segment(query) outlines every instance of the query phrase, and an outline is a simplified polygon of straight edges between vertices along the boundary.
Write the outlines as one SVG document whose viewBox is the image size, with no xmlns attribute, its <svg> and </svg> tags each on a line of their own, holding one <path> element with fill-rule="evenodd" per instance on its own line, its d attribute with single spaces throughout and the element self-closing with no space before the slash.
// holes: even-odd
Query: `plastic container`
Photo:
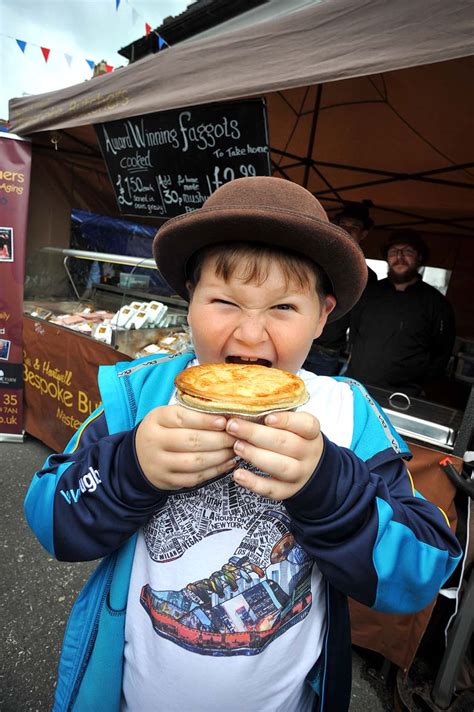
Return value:
<svg viewBox="0 0 474 712">
<path fill-rule="evenodd" d="M 150 277 L 146 275 L 128 273 L 120 272 L 119 285 L 122 288 L 136 289 L 134 288 L 148 289 L 150 284 Z"/>
<path fill-rule="evenodd" d="M 470 383 L 474 383 L 474 354 L 470 354 L 463 351 L 459 351 L 457 357 L 457 361 L 455 373 L 455 377 L 460 380 Z"/>
</svg>

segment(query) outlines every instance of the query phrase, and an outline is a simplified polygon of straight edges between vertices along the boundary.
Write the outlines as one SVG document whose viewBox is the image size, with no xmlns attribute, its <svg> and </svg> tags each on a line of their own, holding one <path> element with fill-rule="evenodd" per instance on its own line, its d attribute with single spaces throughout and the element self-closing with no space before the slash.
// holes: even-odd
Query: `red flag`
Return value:
<svg viewBox="0 0 474 712">
<path fill-rule="evenodd" d="M 147 23 L 145 23 L 145 28 L 146 36 L 148 36 L 152 30 L 152 26 Z"/>
<path fill-rule="evenodd" d="M 49 57 L 50 51 L 50 49 L 49 48 L 41 47 L 41 50 L 45 60 L 45 62 L 47 62 Z"/>
<path fill-rule="evenodd" d="M 106 72 L 112 72 L 114 68 L 113 66 L 106 64 Z"/>
</svg>

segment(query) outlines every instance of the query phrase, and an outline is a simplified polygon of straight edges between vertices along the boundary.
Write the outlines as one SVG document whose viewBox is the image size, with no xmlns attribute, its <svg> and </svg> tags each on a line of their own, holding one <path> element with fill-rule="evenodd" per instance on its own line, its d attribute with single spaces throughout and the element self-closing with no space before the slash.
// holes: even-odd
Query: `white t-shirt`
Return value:
<svg viewBox="0 0 474 712">
<path fill-rule="evenodd" d="M 230 473 L 198 489 L 169 496 L 165 506 L 154 515 L 139 534 L 132 570 L 126 618 L 122 711 L 132 712 L 310 712 L 314 693 L 303 681 L 320 655 L 326 625 L 324 583 L 318 567 L 296 542 L 291 532 L 290 519 L 283 504 L 254 494 L 235 484 Z M 310 401 L 301 408 L 318 416 L 322 430 L 332 442 L 348 447 L 352 437 L 352 397 L 349 386 L 300 370 L 310 395 Z"/>
</svg>

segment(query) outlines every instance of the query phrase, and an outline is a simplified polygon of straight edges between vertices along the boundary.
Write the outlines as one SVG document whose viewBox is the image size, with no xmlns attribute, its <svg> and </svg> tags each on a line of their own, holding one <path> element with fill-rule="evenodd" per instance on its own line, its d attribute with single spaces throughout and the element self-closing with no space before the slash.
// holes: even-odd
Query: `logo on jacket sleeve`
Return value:
<svg viewBox="0 0 474 712">
<path fill-rule="evenodd" d="M 99 472 L 98 470 L 91 467 L 88 467 L 88 472 L 79 479 L 79 488 L 75 490 L 71 489 L 67 490 L 61 490 L 60 493 L 64 498 L 68 504 L 77 503 L 81 495 L 82 494 L 87 492 L 92 493 L 96 491 L 98 484 L 102 483 Z"/>
<path fill-rule="evenodd" d="M 93 493 L 97 488 L 98 484 L 101 484 L 102 481 L 99 475 L 99 470 L 89 467 L 87 472 L 84 476 L 79 479 L 79 486 L 82 493 L 88 492 Z"/>
</svg>

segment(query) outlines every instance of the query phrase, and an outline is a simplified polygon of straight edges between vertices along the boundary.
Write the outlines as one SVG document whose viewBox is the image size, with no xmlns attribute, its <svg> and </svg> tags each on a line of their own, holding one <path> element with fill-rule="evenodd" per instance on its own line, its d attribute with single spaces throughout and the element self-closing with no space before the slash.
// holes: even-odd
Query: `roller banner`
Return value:
<svg viewBox="0 0 474 712">
<path fill-rule="evenodd" d="M 26 237 L 31 164 L 31 143 L 9 133 L 0 133 L 0 441 L 22 439 L 23 435 L 23 378 L 22 371 L 23 349 L 22 327 Z"/>
</svg>

